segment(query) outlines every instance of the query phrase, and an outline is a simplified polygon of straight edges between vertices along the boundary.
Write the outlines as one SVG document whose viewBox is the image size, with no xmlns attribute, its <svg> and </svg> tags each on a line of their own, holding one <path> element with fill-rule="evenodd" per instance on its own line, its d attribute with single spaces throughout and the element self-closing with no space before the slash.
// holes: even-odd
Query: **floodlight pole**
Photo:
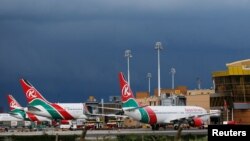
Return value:
<svg viewBox="0 0 250 141">
<path fill-rule="evenodd" d="M 176 72 L 175 68 L 171 68 L 172 80 L 172 88 L 174 91 L 174 77 Z"/>
<path fill-rule="evenodd" d="M 160 91 L 160 86 L 161 88 L 160 83 L 160 50 L 164 49 L 163 48 L 161 42 L 156 42 L 155 47 L 156 51 L 157 49 L 158 57 L 158 95 L 159 97 L 161 92 Z"/>
<path fill-rule="evenodd" d="M 128 79 L 128 84 L 130 87 L 130 71 L 129 62 L 130 64 L 129 60 L 130 62 L 129 58 L 132 58 L 131 50 L 125 50 L 125 57 L 127 57 L 127 73 L 128 77 L 127 75 Z"/>
<path fill-rule="evenodd" d="M 147 73 L 148 83 L 148 90 L 150 96 L 150 80 L 152 76 L 151 73 Z"/>
</svg>

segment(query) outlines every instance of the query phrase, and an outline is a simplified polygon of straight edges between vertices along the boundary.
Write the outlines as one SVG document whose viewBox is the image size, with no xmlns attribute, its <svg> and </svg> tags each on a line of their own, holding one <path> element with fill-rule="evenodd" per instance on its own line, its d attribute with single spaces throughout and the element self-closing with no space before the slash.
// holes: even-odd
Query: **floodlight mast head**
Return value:
<svg viewBox="0 0 250 141">
<path fill-rule="evenodd" d="M 132 58 L 131 50 L 125 50 L 125 57 L 130 58 Z"/>
<path fill-rule="evenodd" d="M 151 73 L 147 73 L 147 78 L 151 78 L 152 76 L 152 74 Z"/>
<path fill-rule="evenodd" d="M 127 72 L 128 70 L 127 76 L 128 74 L 127 78 L 128 76 L 128 84 L 130 87 L 130 70 L 129 63 L 130 59 L 128 58 L 132 58 L 131 50 L 125 50 L 125 57 L 127 57 L 127 70 L 128 68 Z"/>
<path fill-rule="evenodd" d="M 156 50 L 162 50 L 163 48 L 161 42 L 156 42 L 155 47 Z"/>
</svg>

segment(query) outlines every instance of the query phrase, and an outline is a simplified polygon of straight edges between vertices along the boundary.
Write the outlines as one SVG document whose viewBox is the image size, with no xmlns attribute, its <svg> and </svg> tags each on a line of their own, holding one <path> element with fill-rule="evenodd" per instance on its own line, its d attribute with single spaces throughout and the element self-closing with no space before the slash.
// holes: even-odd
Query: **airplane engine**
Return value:
<svg viewBox="0 0 250 141">
<path fill-rule="evenodd" d="M 190 122 L 188 122 L 190 126 L 194 127 L 198 127 L 202 126 L 203 122 L 204 121 L 200 118 L 194 118 L 190 120 L 188 121 Z"/>
</svg>

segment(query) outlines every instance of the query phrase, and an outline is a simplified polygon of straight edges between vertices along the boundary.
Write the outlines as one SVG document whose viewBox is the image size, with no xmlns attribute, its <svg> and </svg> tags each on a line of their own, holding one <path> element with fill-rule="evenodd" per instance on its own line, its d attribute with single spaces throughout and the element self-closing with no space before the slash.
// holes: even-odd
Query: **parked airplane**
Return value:
<svg viewBox="0 0 250 141">
<path fill-rule="evenodd" d="M 0 113 L 0 122 L 5 121 L 21 121 L 23 120 L 12 116 L 11 114 L 7 113 Z"/>
<path fill-rule="evenodd" d="M 47 117 L 52 119 L 59 120 L 66 120 L 83 119 L 87 119 L 87 116 L 83 113 L 85 113 L 85 104 L 83 103 L 51 103 L 44 98 L 36 89 L 35 87 L 30 84 L 27 80 L 21 79 L 20 82 L 24 92 L 29 105 L 28 107 L 28 111 L 33 114 Z"/>
<path fill-rule="evenodd" d="M 52 121 L 52 120 L 46 117 L 34 115 L 34 114 L 27 112 L 27 107 L 23 107 L 16 101 L 12 95 L 9 95 L 7 96 L 10 109 L 10 110 L 9 114 L 14 117 L 17 118 L 28 121 L 32 121 L 35 122 L 40 123 L 45 121 L 50 123 L 51 125 Z"/>
<path fill-rule="evenodd" d="M 151 124 L 152 130 L 158 130 L 161 125 L 165 125 L 170 123 L 174 125 L 177 130 L 181 123 L 186 123 L 193 127 L 198 127 L 202 126 L 203 122 L 207 120 L 209 116 L 205 109 L 195 106 L 140 106 L 134 97 L 133 92 L 132 92 L 130 87 L 124 78 L 124 77 L 121 71 L 119 75 L 120 86 L 121 90 L 122 108 L 124 112 L 124 114 L 130 117 L 143 123 Z"/>
</svg>

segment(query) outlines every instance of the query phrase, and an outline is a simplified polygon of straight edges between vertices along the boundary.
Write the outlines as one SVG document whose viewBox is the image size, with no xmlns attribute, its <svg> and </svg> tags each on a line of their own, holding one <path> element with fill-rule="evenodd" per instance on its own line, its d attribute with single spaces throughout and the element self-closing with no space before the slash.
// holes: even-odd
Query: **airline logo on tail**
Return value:
<svg viewBox="0 0 250 141">
<path fill-rule="evenodd" d="M 61 106 L 60 105 L 55 103 L 51 103 L 44 98 L 35 87 L 30 84 L 27 80 L 21 79 L 20 82 L 26 96 L 26 98 L 28 102 L 30 107 L 34 106 L 33 107 L 37 108 L 37 106 L 39 106 L 44 107 L 42 108 L 46 110 L 38 111 L 32 111 L 35 112 L 39 112 L 43 114 L 42 116 L 44 116 L 44 114 L 47 116 L 49 116 L 55 119 L 72 119 L 74 118 L 72 114 L 73 113 L 70 113 Z M 38 115 L 40 115 L 37 113 L 33 113 Z"/>
<path fill-rule="evenodd" d="M 21 107 L 19 103 L 11 96 L 13 95 L 8 95 L 7 99 L 8 97 L 8 101 L 10 108 L 10 110 L 13 110 L 18 107 Z"/>
<path fill-rule="evenodd" d="M 128 97 L 132 95 L 131 93 L 132 93 L 129 88 L 127 84 L 125 84 L 122 89 L 122 96 L 124 97 Z"/>
<path fill-rule="evenodd" d="M 17 104 L 17 102 L 16 104 L 13 100 L 10 104 L 10 108 L 14 108 L 18 107 Z"/>
<path fill-rule="evenodd" d="M 30 89 L 26 92 L 26 96 L 28 99 L 32 99 L 37 98 L 37 96 L 34 89 L 30 88 L 32 89 Z"/>
<path fill-rule="evenodd" d="M 7 96 L 10 109 L 11 110 L 10 115 L 11 113 L 14 117 L 25 120 L 31 120 L 28 115 L 28 117 L 27 117 L 26 113 L 23 109 L 23 107 L 21 107 L 21 105 L 16 101 L 12 95 L 9 95 Z"/>
<path fill-rule="evenodd" d="M 35 99 L 39 99 L 47 103 L 50 103 L 39 93 L 40 92 L 36 90 L 27 80 L 21 79 L 20 82 L 24 91 L 25 95 L 26 93 L 26 98 L 29 104 L 33 102 L 31 101 L 37 100 Z"/>
<path fill-rule="evenodd" d="M 35 115 L 28 112 L 27 113 L 24 107 L 21 107 L 21 106 L 15 99 L 12 95 L 8 95 L 8 97 L 7 95 L 8 101 L 10 108 L 11 111 L 10 114 L 15 117 L 21 119 L 28 121 L 37 121 L 38 123 L 42 121 L 50 121 L 50 119 L 44 117 L 40 117 Z"/>
<path fill-rule="evenodd" d="M 157 118 L 155 113 L 151 108 L 146 106 L 147 107 L 140 107 L 136 100 L 135 99 L 132 91 L 126 80 L 125 80 L 123 75 L 121 71 L 119 74 L 120 88 L 121 88 L 122 102 L 122 107 L 124 108 L 131 109 L 135 109 L 139 110 L 140 115 L 140 119 L 139 120 L 144 123 L 155 124 L 157 122 Z M 131 114 L 133 111 L 134 110 L 130 110 Z M 126 109 L 123 110 L 127 111 Z M 133 107 L 135 108 L 132 108 Z"/>
<path fill-rule="evenodd" d="M 121 100 L 122 98 L 122 102 L 124 102 L 134 99 L 134 97 L 133 92 L 132 92 L 130 87 L 124 78 L 123 74 L 122 73 L 121 71 L 119 74 L 119 76 L 120 86 L 122 95 Z"/>
</svg>

